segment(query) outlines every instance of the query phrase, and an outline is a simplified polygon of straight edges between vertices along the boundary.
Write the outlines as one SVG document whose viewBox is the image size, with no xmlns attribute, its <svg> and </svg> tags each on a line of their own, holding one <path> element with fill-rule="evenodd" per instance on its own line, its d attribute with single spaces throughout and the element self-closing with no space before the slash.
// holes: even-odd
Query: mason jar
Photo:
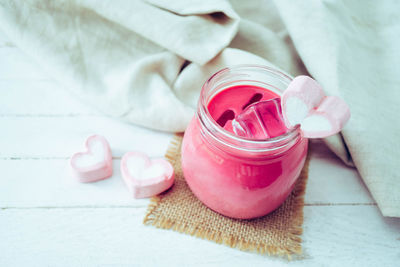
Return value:
<svg viewBox="0 0 400 267">
<path fill-rule="evenodd" d="M 229 217 L 247 219 L 263 216 L 271 212 L 281 205 L 293 189 L 305 162 L 308 145 L 308 139 L 304 138 L 298 125 L 283 134 L 270 139 L 254 140 L 238 136 L 222 128 L 211 115 L 207 107 L 213 97 L 224 90 L 241 85 L 260 87 L 281 95 L 293 78 L 277 70 L 266 66 L 250 65 L 241 65 L 236 67 L 225 68 L 216 73 L 206 81 L 202 88 L 196 113 L 185 132 L 182 145 L 182 155 L 181 159 L 183 174 L 188 185 L 197 198 L 212 210 Z"/>
</svg>

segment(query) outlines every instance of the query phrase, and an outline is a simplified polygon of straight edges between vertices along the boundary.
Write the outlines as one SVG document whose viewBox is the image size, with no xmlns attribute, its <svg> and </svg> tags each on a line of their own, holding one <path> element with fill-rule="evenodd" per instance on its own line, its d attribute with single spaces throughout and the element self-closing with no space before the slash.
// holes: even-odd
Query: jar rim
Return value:
<svg viewBox="0 0 400 267">
<path fill-rule="evenodd" d="M 199 100 L 198 116 L 201 124 L 207 131 L 213 139 L 235 149 L 244 150 L 251 152 L 268 151 L 280 149 L 290 144 L 295 140 L 302 136 L 300 128 L 300 125 L 296 125 L 287 132 L 281 135 L 272 138 L 260 139 L 256 140 L 238 136 L 226 130 L 217 123 L 212 117 L 207 108 L 207 98 L 205 92 L 212 84 L 214 80 L 223 75 L 232 71 L 248 70 L 253 71 L 260 71 L 273 76 L 284 83 L 288 84 L 292 81 L 293 77 L 277 69 L 270 67 L 261 65 L 249 64 L 242 64 L 223 68 L 214 74 L 203 84 Z"/>
</svg>

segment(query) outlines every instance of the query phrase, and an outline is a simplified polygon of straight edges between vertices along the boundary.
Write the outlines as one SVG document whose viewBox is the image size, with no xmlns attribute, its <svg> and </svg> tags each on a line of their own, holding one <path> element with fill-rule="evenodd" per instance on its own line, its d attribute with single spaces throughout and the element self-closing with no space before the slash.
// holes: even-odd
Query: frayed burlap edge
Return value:
<svg viewBox="0 0 400 267">
<path fill-rule="evenodd" d="M 208 231 L 199 227 L 200 226 L 183 224 L 167 218 L 157 218 L 155 211 L 159 204 L 162 200 L 162 196 L 156 196 L 151 198 L 147 211 L 147 213 L 143 221 L 144 225 L 152 225 L 158 228 L 169 229 L 212 241 L 245 251 L 253 251 L 262 254 L 285 256 L 290 260 L 294 254 L 300 255 L 302 253 L 301 240 L 302 233 L 304 197 L 308 174 L 309 160 L 310 153 L 309 152 L 302 172 L 305 178 L 299 179 L 292 193 L 294 198 L 294 204 L 293 226 L 288 230 L 289 242 L 287 242 L 287 246 L 282 247 L 260 243 L 256 243 L 245 240 L 240 240 L 233 236 L 227 235 L 221 232 Z M 166 153 L 165 158 L 173 165 L 176 160 L 180 160 L 177 157 L 179 153 L 179 147 L 182 141 L 183 134 L 176 134 L 171 141 Z"/>
</svg>

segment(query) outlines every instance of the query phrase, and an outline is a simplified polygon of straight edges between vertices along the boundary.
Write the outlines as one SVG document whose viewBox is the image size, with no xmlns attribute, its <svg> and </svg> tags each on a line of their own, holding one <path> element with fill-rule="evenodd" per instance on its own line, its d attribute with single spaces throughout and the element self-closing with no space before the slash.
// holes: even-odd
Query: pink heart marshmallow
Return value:
<svg viewBox="0 0 400 267">
<path fill-rule="evenodd" d="M 350 111 L 348 106 L 341 98 L 334 96 L 326 96 L 321 86 L 314 80 L 307 76 L 298 76 L 292 81 L 282 95 L 282 108 L 286 126 L 291 127 L 300 124 L 304 137 L 311 138 L 324 138 L 338 133 L 348 121 L 350 117 Z"/>
<path fill-rule="evenodd" d="M 325 96 L 325 94 L 322 88 L 316 81 L 311 78 L 307 76 L 296 76 L 293 80 L 289 85 L 282 95 L 282 106 L 283 112 L 287 126 L 292 127 L 296 125 L 301 123 L 309 114 L 313 109 L 319 105 Z"/>
<path fill-rule="evenodd" d="M 112 157 L 110 147 L 107 141 L 104 137 L 98 135 L 94 135 L 86 139 L 85 145 L 86 151 L 76 153 L 71 157 L 70 161 L 70 165 L 75 174 L 79 181 L 84 183 L 97 181 L 100 180 L 105 179 L 111 176 L 113 171 L 112 166 Z"/>
<path fill-rule="evenodd" d="M 301 124 L 301 128 L 303 132 L 305 137 L 310 138 L 323 138 L 339 133 L 350 117 L 350 113 L 349 109 L 347 105 L 341 98 L 334 96 L 327 96 L 316 109 L 311 111 L 309 115 L 303 120 Z"/>
<path fill-rule="evenodd" d="M 153 196 L 159 194 L 168 189 L 174 184 L 174 170 L 171 164 L 164 159 L 156 159 L 150 160 L 146 154 L 139 152 L 128 152 L 123 157 L 121 163 L 121 171 L 123 179 L 134 198 L 144 198 Z"/>
</svg>

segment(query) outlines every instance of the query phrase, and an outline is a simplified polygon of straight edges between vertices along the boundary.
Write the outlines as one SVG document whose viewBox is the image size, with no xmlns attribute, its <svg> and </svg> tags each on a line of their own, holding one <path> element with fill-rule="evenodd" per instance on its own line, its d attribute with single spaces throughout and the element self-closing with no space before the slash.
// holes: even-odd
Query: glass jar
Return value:
<svg viewBox="0 0 400 267">
<path fill-rule="evenodd" d="M 283 135 L 263 140 L 252 140 L 237 136 L 223 129 L 211 116 L 207 108 L 210 101 L 218 92 L 237 85 L 246 85 L 262 87 L 280 95 L 285 90 L 292 79 L 287 75 L 273 68 L 255 65 L 242 65 L 223 69 L 206 81 L 202 88 L 198 104 L 197 112 L 188 127 L 185 133 L 182 146 L 182 169 L 187 183 L 194 194 L 207 206 L 213 210 L 226 216 L 243 219 L 259 217 L 269 213 L 281 205 L 291 192 L 304 164 L 308 146 L 308 140 L 302 136 L 302 132 L 298 126 Z"/>
</svg>

